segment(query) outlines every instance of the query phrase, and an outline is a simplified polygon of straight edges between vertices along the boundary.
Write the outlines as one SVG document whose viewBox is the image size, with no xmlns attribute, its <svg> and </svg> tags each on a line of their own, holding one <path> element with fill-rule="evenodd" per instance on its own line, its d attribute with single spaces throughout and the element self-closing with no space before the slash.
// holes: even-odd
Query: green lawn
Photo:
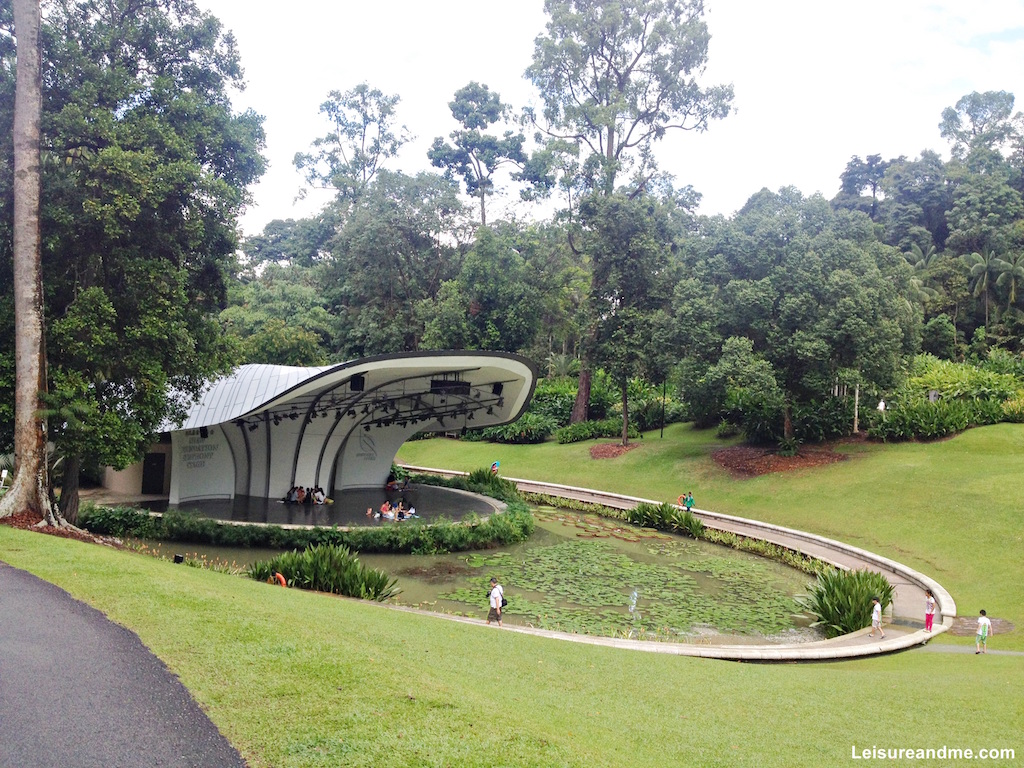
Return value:
<svg viewBox="0 0 1024 768">
<path fill-rule="evenodd" d="M 986 765 L 1018 765 L 1024 756 L 1023 657 L 914 651 L 868 660 L 822 664 L 753 665 L 662 656 L 558 642 L 292 590 L 0 526 L 0 558 L 57 584 L 131 629 L 181 678 L 215 722 L 254 766 L 761 766 L 846 765 L 853 747 L 1015 748 L 1017 761 L 985 761 Z M 825 533 L 890 555 L 933 575 L 954 594 L 963 613 L 985 606 L 991 615 L 1023 624 L 1021 503 L 1024 499 L 1024 427 L 997 426 L 929 446 L 850 446 L 851 461 L 805 473 L 736 481 L 724 475 L 706 458 L 714 437 L 679 426 L 666 431 L 664 442 L 649 434 L 641 448 L 615 460 L 590 461 L 585 446 L 502 447 L 432 439 L 403 447 L 401 460 L 433 466 L 470 469 L 500 459 L 504 475 L 545 479 L 667 499 L 692 489 L 700 507 L 756 517 Z M 992 649 L 1024 647 L 1019 632 L 992 637 Z"/>
</svg>

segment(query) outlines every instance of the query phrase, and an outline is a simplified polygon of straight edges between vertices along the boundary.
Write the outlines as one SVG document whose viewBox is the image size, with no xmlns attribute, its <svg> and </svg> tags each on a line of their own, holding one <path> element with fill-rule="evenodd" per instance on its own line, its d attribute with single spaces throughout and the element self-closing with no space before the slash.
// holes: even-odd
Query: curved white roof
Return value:
<svg viewBox="0 0 1024 768">
<path fill-rule="evenodd" d="M 212 382 L 192 407 L 181 425 L 164 425 L 164 431 L 196 429 L 253 417 L 267 412 L 281 416 L 288 410 L 323 408 L 329 394 L 332 408 L 353 401 L 363 402 L 370 392 L 375 399 L 400 400 L 414 408 L 418 402 L 426 412 L 437 412 L 437 393 L 431 387 L 439 378 L 458 382 L 479 401 L 481 392 L 504 392 L 506 396 L 492 402 L 487 414 L 476 426 L 485 426 L 514 420 L 524 411 L 536 381 L 536 371 L 530 362 L 520 356 L 503 353 L 459 351 L 455 352 L 408 353 L 366 358 L 332 366 L 302 367 L 256 364 L 243 365 L 227 376 Z M 352 383 L 353 379 L 358 381 L 358 397 Z"/>
</svg>

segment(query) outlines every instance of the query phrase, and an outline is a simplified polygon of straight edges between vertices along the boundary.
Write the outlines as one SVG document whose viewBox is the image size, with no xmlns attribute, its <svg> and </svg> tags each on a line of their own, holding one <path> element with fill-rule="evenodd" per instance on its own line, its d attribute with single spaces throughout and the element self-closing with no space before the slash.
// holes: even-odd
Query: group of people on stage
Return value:
<svg viewBox="0 0 1024 768">
<path fill-rule="evenodd" d="M 328 502 L 325 492 L 321 487 L 309 487 L 293 486 L 288 492 L 283 500 L 287 503 L 310 504 L 322 505 Z"/>
<path fill-rule="evenodd" d="M 411 504 L 407 509 L 404 500 L 399 500 L 398 505 L 392 505 L 389 500 L 385 500 L 378 511 L 374 511 L 372 507 L 367 507 L 366 516 L 375 519 L 381 519 L 397 521 L 418 517 L 415 508 Z"/>
</svg>

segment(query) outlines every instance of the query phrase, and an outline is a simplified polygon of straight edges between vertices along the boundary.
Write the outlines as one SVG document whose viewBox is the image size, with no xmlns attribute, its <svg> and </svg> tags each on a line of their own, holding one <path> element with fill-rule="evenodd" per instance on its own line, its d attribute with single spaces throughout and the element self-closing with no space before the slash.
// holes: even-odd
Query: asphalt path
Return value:
<svg viewBox="0 0 1024 768">
<path fill-rule="evenodd" d="M 116 768 L 177 767 L 244 768 L 245 762 L 197 705 L 180 681 L 131 633 L 53 585 L 0 561 L 0 768 Z"/>
</svg>

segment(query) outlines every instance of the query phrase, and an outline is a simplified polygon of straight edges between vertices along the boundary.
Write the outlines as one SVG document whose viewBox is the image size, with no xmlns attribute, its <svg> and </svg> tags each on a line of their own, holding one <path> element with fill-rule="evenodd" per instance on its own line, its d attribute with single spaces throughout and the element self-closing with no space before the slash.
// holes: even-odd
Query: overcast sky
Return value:
<svg viewBox="0 0 1024 768">
<path fill-rule="evenodd" d="M 1015 109 L 1024 111 L 1024 3 L 1019 0 L 775 0 L 704 0 L 711 41 L 705 84 L 733 83 L 735 112 L 702 134 L 675 131 L 656 147 L 661 168 L 704 195 L 700 213 L 730 215 L 758 190 L 793 185 L 807 195 L 819 192 L 830 198 L 838 191 L 839 175 L 852 155 L 916 156 L 925 148 L 949 155 L 937 127 L 943 110 L 971 91 L 1007 90 L 1019 97 Z M 257 234 L 271 219 L 310 216 L 326 199 L 322 193 L 294 202 L 304 184 L 291 159 L 329 129 L 318 110 L 330 89 L 347 90 L 362 81 L 400 98 L 399 119 L 416 137 L 388 167 L 410 173 L 429 168 L 426 151 L 435 136 L 445 136 L 456 127 L 447 105 L 456 90 L 473 80 L 486 84 L 517 110 L 538 100 L 522 74 L 531 61 L 534 38 L 544 30 L 543 0 L 293 0 L 284 4 L 262 0 L 197 0 L 236 34 L 248 85 L 234 100 L 236 109 L 252 108 L 266 117 L 268 172 L 253 190 L 255 201 L 241 221 L 245 234 Z M 490 204 L 491 217 L 512 211 L 529 214 L 513 193 Z"/>
</svg>

